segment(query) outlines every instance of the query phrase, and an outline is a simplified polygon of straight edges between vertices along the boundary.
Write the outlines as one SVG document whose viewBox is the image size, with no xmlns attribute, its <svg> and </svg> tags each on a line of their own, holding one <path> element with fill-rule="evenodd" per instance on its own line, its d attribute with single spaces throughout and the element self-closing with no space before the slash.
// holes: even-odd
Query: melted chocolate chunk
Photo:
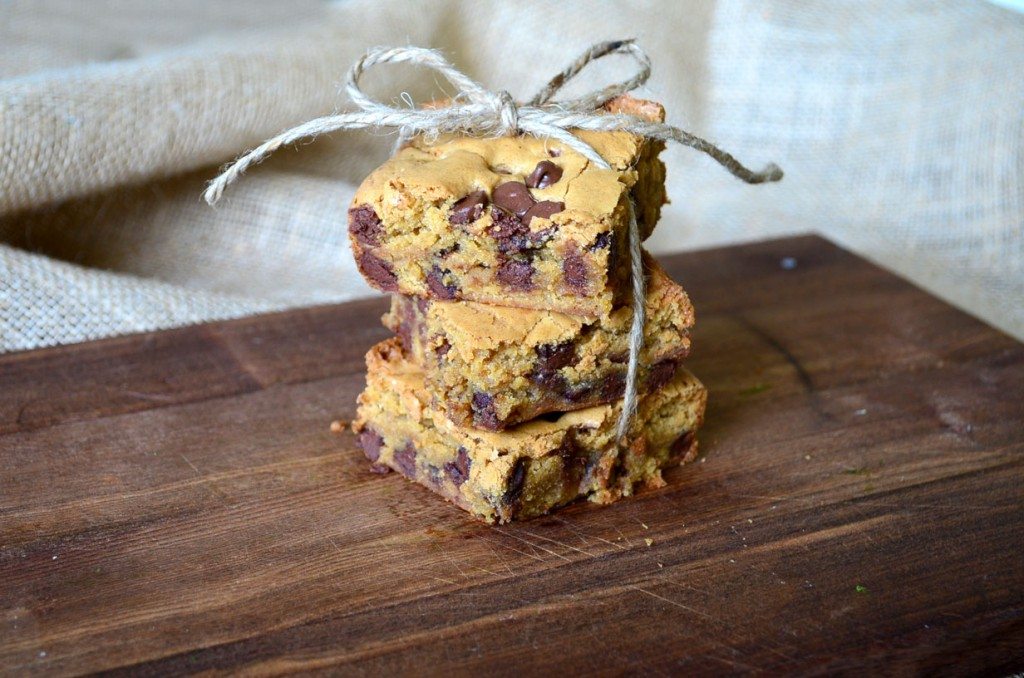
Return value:
<svg viewBox="0 0 1024 678">
<path fill-rule="evenodd" d="M 454 484 L 459 487 L 468 479 L 471 462 L 466 448 L 459 446 L 455 460 L 444 464 L 444 469 L 451 479 Z"/>
<path fill-rule="evenodd" d="M 647 385 L 648 389 L 653 390 L 659 389 L 670 381 L 675 375 L 678 365 L 677 361 L 670 359 L 665 359 L 651 366 L 647 379 Z"/>
<path fill-rule="evenodd" d="M 532 276 L 534 271 L 534 267 L 530 262 L 513 259 L 508 259 L 499 265 L 496 276 L 499 282 L 512 289 L 522 291 L 529 290 L 532 286 Z"/>
<path fill-rule="evenodd" d="M 403 448 L 394 452 L 394 462 L 402 473 L 411 479 L 415 479 L 416 475 L 416 457 L 417 451 L 415 445 L 409 440 Z"/>
<path fill-rule="evenodd" d="M 497 430 L 499 427 L 499 422 L 495 411 L 493 398 L 490 394 L 482 392 L 478 392 L 473 394 L 472 401 L 473 418 L 475 425 L 488 430 Z"/>
<path fill-rule="evenodd" d="M 611 400 L 622 396 L 625 390 L 626 380 L 625 372 L 614 374 L 605 379 L 601 385 L 601 395 L 603 399 Z"/>
<path fill-rule="evenodd" d="M 546 390 L 558 394 L 564 394 L 568 392 L 569 388 L 568 381 L 558 371 L 541 369 L 534 371 L 531 375 L 531 380 Z"/>
<path fill-rule="evenodd" d="M 611 237 L 611 232 L 604 232 L 597 235 L 593 244 L 588 248 L 593 251 L 610 247 Z"/>
<path fill-rule="evenodd" d="M 593 401 L 598 390 L 598 385 L 593 382 L 585 382 L 565 389 L 563 395 L 567 401 L 578 404 Z"/>
<path fill-rule="evenodd" d="M 562 267 L 564 280 L 568 286 L 579 294 L 585 293 L 589 285 L 589 269 L 586 261 L 575 246 L 571 246 L 566 248 Z"/>
<path fill-rule="evenodd" d="M 520 458 L 515 463 L 510 473 L 505 492 L 501 499 L 502 503 L 506 505 L 511 505 L 517 503 L 521 500 L 526 481 L 529 461 L 527 458 Z"/>
<path fill-rule="evenodd" d="M 363 252 L 359 257 L 358 262 L 359 268 L 363 275 L 373 284 L 382 290 L 392 292 L 398 290 L 398 284 L 397 277 L 388 263 L 369 252 Z"/>
<path fill-rule="evenodd" d="M 380 245 L 380 236 L 383 230 L 381 221 L 371 206 L 365 204 L 349 209 L 348 213 L 350 234 L 363 245 L 376 246 Z"/>
<path fill-rule="evenodd" d="M 537 164 L 535 168 L 527 178 L 525 182 L 528 187 L 535 188 L 546 188 L 558 182 L 562 178 L 563 171 L 559 166 L 552 162 L 547 160 L 543 160 Z"/>
<path fill-rule="evenodd" d="M 576 352 L 575 345 L 570 341 L 539 345 L 535 347 L 535 352 L 538 357 L 537 364 L 538 370 L 547 371 L 557 370 L 574 363 L 576 356 Z"/>
<path fill-rule="evenodd" d="M 522 217 L 534 204 L 534 200 L 531 195 L 527 186 L 520 182 L 507 182 L 497 186 L 493 192 L 492 200 L 495 205 L 514 214 L 518 217 Z"/>
<path fill-rule="evenodd" d="M 522 217 L 522 223 L 528 228 L 534 217 L 547 218 L 564 210 L 565 206 L 563 202 L 549 201 L 541 201 L 532 206 Z"/>
<path fill-rule="evenodd" d="M 384 440 L 377 432 L 370 428 L 365 428 L 359 435 L 357 440 L 368 460 L 377 463 Z"/>
<path fill-rule="evenodd" d="M 441 269 L 435 264 L 426 277 L 426 281 L 429 288 L 436 298 L 444 300 L 450 300 L 456 298 L 459 292 L 459 286 L 455 283 L 445 283 L 445 277 L 450 275 L 450 271 Z"/>
<path fill-rule="evenodd" d="M 449 223 L 455 225 L 465 225 L 473 222 L 480 218 L 483 214 L 484 209 L 488 202 L 488 197 L 486 192 L 481 190 L 469 194 L 456 202 L 451 209 L 448 216 Z"/>
<path fill-rule="evenodd" d="M 514 253 L 526 248 L 530 245 L 530 232 L 520 219 L 510 212 L 496 207 L 491 207 L 492 225 L 488 232 L 497 241 L 499 251 L 506 254 Z"/>
</svg>

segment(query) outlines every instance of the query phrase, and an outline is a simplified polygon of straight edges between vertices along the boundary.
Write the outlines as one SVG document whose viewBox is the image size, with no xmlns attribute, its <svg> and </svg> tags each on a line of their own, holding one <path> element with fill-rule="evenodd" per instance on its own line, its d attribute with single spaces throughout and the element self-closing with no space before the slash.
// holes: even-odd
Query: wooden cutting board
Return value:
<svg viewBox="0 0 1024 678">
<path fill-rule="evenodd" d="M 326 669 L 343 672 L 569 673 L 877 672 L 1010 673 L 1024 666 L 1024 346 L 898 278 L 816 237 L 803 237 L 664 258 L 666 269 L 689 290 L 699 311 L 691 367 L 711 393 L 699 462 L 667 472 L 668 486 L 606 508 L 580 504 L 533 522 L 490 528 L 401 477 L 371 475 L 350 433 L 330 433 L 331 420 L 352 420 L 367 347 L 387 335 L 377 321 L 386 304 L 377 299 L 4 356 L 0 358 L 0 671 L 67 673 L 119 668 L 145 674 Z"/>
</svg>

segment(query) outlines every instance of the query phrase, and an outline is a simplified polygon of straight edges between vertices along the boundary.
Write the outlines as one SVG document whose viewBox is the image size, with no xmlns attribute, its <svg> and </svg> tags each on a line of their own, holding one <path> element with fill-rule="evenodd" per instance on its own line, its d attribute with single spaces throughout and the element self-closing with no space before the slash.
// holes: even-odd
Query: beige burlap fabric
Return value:
<svg viewBox="0 0 1024 678">
<path fill-rule="evenodd" d="M 411 44 L 442 48 L 462 71 L 486 84 L 528 96 L 590 43 L 633 34 L 654 58 L 654 76 L 641 94 L 664 101 L 671 121 L 711 139 L 755 167 L 775 159 L 787 172 L 782 184 L 751 187 L 738 182 L 706 158 L 680 147 L 667 151 L 671 204 L 649 245 L 664 252 L 798 232 L 819 231 L 1017 336 L 1024 336 L 1024 53 L 1024 17 L 982 2 L 810 1 L 579 3 L 379 2 L 175 2 L 48 2 L 17 0 L 0 3 L 0 241 L 0 334 L 1 352 L 369 295 L 347 252 L 344 211 L 355 186 L 388 153 L 390 138 L 347 132 L 276 156 L 235 185 L 215 210 L 199 202 L 200 191 L 222 163 L 288 126 L 346 106 L 338 90 L 348 66 L 369 46 Z M 405 90 L 420 98 L 439 95 L 439 84 L 423 73 L 394 69 L 367 79 L 367 88 L 380 99 Z M 622 73 L 604 62 L 570 91 L 581 92 Z"/>
</svg>

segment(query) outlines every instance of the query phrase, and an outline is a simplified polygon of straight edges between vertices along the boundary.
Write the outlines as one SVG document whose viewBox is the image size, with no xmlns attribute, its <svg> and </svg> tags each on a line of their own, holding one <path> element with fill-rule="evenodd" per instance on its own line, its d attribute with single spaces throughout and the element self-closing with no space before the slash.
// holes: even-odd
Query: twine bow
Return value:
<svg viewBox="0 0 1024 678">
<path fill-rule="evenodd" d="M 399 130 L 396 150 L 410 137 L 421 134 L 433 137 L 447 133 L 477 136 L 530 135 L 558 140 L 603 169 L 610 167 L 605 159 L 570 130 L 623 131 L 649 138 L 676 142 L 707 154 L 742 181 L 753 184 L 778 181 L 783 177 L 782 169 L 771 163 L 755 173 L 729 154 L 701 138 L 668 124 L 643 120 L 629 115 L 604 113 L 599 110 L 608 101 L 644 85 L 651 73 L 650 57 L 631 39 L 596 43 L 553 79 L 526 104 L 517 105 L 507 91 L 489 91 L 452 66 L 438 51 L 416 47 L 372 49 L 351 67 L 345 90 L 360 110 L 317 118 L 279 134 L 238 158 L 210 183 L 203 195 L 209 205 L 217 202 L 226 188 L 252 165 L 258 163 L 283 145 L 343 129 L 391 128 Z M 375 101 L 363 92 L 358 81 L 369 68 L 385 63 L 409 63 L 425 66 L 442 74 L 459 91 L 451 105 L 443 108 L 398 108 Z M 629 200 L 629 242 L 633 299 L 633 317 L 629 340 L 629 357 L 623 405 L 618 425 L 618 438 L 624 438 L 636 407 L 639 354 L 643 343 L 646 292 L 635 207 Z M 640 68 L 631 78 L 574 99 L 552 100 L 553 96 L 592 61 L 610 54 L 630 55 Z"/>
</svg>

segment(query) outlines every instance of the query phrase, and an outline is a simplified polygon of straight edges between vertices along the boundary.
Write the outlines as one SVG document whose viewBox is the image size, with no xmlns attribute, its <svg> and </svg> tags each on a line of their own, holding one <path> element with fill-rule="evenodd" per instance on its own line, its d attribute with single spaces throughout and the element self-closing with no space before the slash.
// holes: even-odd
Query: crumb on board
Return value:
<svg viewBox="0 0 1024 678">
<path fill-rule="evenodd" d="M 348 425 L 347 421 L 340 419 L 334 420 L 330 423 L 330 431 L 333 433 L 340 433 L 344 431 Z"/>
<path fill-rule="evenodd" d="M 855 587 L 855 591 L 858 593 L 867 593 L 868 590 L 867 587 L 861 584 L 857 584 Z"/>
<path fill-rule="evenodd" d="M 653 543 L 653 539 L 649 538 L 645 538 L 644 540 L 646 544 L 648 547 L 652 546 Z"/>
</svg>

